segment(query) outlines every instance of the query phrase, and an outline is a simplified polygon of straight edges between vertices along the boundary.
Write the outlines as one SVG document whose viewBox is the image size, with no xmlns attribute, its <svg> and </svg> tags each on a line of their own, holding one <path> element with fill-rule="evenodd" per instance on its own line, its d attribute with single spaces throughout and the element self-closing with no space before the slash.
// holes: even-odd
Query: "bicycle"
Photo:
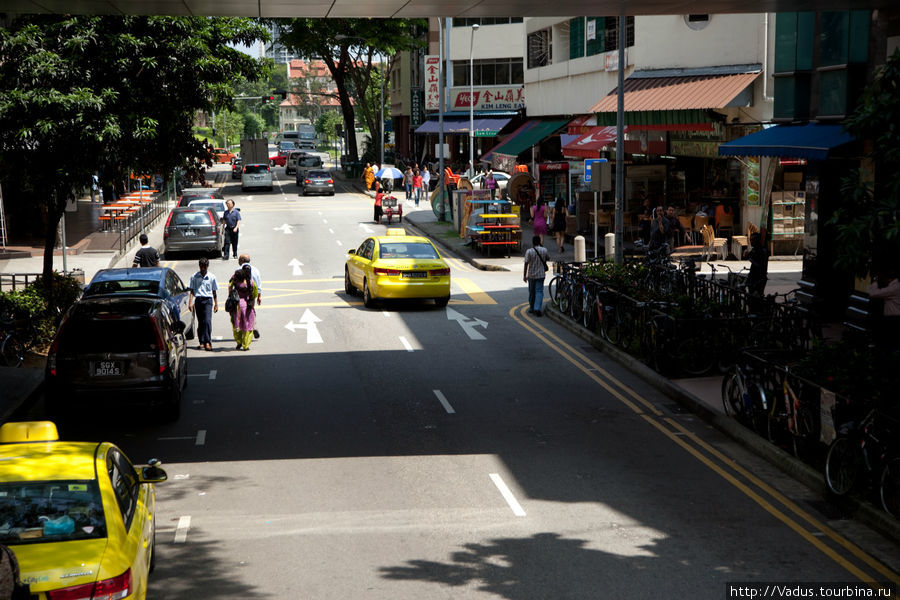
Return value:
<svg viewBox="0 0 900 600">
<path fill-rule="evenodd" d="M 794 390 L 795 386 L 791 384 L 791 375 L 789 369 L 785 368 L 780 385 L 776 383 L 775 388 L 778 392 L 773 393 L 768 413 L 766 434 L 769 441 L 776 444 L 786 438 L 789 442 L 792 453 L 799 458 L 806 454 L 811 442 L 818 437 L 819 427 L 818 420 L 809 403 L 803 400 L 804 396 L 808 396 L 801 386 L 799 393 Z"/>
<path fill-rule="evenodd" d="M 830 446 L 825 461 L 825 477 L 827 488 L 836 495 L 845 496 L 864 479 L 870 485 L 877 488 L 877 496 L 883 509 L 893 516 L 900 516 L 900 457 L 897 446 L 896 429 L 887 426 L 888 417 L 873 407 L 858 423 L 850 422 L 844 425 Z"/>
<path fill-rule="evenodd" d="M 16 318 L 10 313 L 4 313 L 0 319 L 0 362 L 4 366 L 19 367 L 23 364 L 27 352 L 33 344 L 36 336 L 31 318 Z"/>
<path fill-rule="evenodd" d="M 573 282 L 575 267 L 566 263 L 558 262 L 554 264 L 557 273 L 550 281 L 548 285 L 548 293 L 552 304 L 558 308 L 561 313 L 565 314 L 569 314 L 572 297 Z"/>
<path fill-rule="evenodd" d="M 749 363 L 743 365 L 738 362 L 730 370 L 723 379 L 721 391 L 725 414 L 758 433 L 762 432 L 766 426 L 767 418 L 767 397 L 764 389 L 754 377 L 755 373 Z"/>
</svg>

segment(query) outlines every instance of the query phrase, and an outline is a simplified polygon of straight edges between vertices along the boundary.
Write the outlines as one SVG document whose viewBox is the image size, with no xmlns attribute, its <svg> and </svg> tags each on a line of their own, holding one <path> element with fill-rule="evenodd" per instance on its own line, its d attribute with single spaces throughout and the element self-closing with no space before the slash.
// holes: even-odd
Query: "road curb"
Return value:
<svg viewBox="0 0 900 600">
<path fill-rule="evenodd" d="M 696 396 L 655 371 L 636 358 L 608 343 L 599 336 L 588 331 L 547 303 L 543 312 L 552 320 L 591 344 L 595 348 L 608 356 L 704 421 L 809 488 L 824 499 L 838 507 L 846 514 L 896 542 L 900 542 L 900 522 L 878 508 L 856 496 L 836 498 L 827 489 L 821 472 L 774 445 L 725 415 L 711 410 Z"/>
</svg>

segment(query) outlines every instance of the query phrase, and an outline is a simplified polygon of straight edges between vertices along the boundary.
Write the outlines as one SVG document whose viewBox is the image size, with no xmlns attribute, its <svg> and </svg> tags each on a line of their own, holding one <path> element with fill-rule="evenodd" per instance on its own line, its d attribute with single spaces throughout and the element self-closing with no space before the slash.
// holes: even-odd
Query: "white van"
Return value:
<svg viewBox="0 0 900 600">
<path fill-rule="evenodd" d="M 250 164 L 244 165 L 241 182 L 241 188 L 243 192 L 253 188 L 264 188 L 270 191 L 273 189 L 273 175 L 268 164 Z"/>
</svg>

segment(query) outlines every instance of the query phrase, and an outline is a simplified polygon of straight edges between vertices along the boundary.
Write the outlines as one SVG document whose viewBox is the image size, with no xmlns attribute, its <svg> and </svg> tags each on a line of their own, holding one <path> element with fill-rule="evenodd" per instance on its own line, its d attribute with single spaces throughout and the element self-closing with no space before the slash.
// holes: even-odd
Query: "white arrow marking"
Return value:
<svg viewBox="0 0 900 600">
<path fill-rule="evenodd" d="M 297 329 L 306 329 L 307 333 L 307 344 L 314 344 L 323 343 L 323 340 L 315 324 L 322 321 L 317 317 L 307 308 L 297 324 L 291 321 L 284 327 L 295 333 Z"/>
<path fill-rule="evenodd" d="M 292 234 L 293 230 L 291 226 L 285 223 L 283 225 L 276 227 L 272 228 L 277 231 L 279 231 L 277 230 L 283 231 L 284 234 Z"/>
<path fill-rule="evenodd" d="M 475 330 L 475 327 L 479 325 L 486 329 L 489 323 L 476 318 L 470 320 L 460 313 L 450 308 L 446 308 L 446 312 L 448 320 L 454 320 L 458 322 L 470 339 L 475 340 L 485 340 L 486 338 L 479 332 Z"/>
<path fill-rule="evenodd" d="M 372 233 L 374 230 L 372 228 L 365 224 L 362 223 L 358 226 L 363 229 L 363 231 L 367 233 Z"/>
<path fill-rule="evenodd" d="M 301 262 L 295 258 L 287 264 L 293 268 L 293 276 L 302 276 L 303 274 L 301 267 L 305 265 Z"/>
</svg>

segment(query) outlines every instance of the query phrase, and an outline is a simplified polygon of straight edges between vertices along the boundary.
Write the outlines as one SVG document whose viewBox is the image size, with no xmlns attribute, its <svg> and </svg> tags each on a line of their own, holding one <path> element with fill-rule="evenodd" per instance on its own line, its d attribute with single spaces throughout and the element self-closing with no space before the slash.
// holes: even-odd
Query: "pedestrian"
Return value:
<svg viewBox="0 0 900 600">
<path fill-rule="evenodd" d="M 0 543 L 0 600 L 26 600 L 37 596 L 32 596 L 29 591 L 29 586 L 22 582 L 19 564 L 17 558 L 12 549 Z"/>
<path fill-rule="evenodd" d="M 253 337 L 252 333 L 255 327 L 255 308 L 254 303 L 258 294 L 257 286 L 252 282 L 250 270 L 239 267 L 234 273 L 229 284 L 229 296 L 235 290 L 239 299 L 238 304 L 231 316 L 233 332 L 233 336 L 238 350 L 248 351 Z"/>
<path fill-rule="evenodd" d="M 91 175 L 91 201 L 92 203 L 96 201 L 99 194 L 99 179 L 97 173 Z"/>
<path fill-rule="evenodd" d="M 376 223 L 380 224 L 383 212 L 382 205 L 382 200 L 385 194 L 379 189 L 375 194 L 374 207 L 374 219 Z"/>
<path fill-rule="evenodd" d="M 430 184 L 431 180 L 431 173 L 428 165 L 424 165 L 422 171 L 422 176 L 423 192 L 427 195 L 431 190 Z"/>
<path fill-rule="evenodd" d="M 224 225 L 224 236 L 225 242 L 222 250 L 223 260 L 228 260 L 232 253 L 237 259 L 237 249 L 238 245 L 239 229 L 241 222 L 241 216 L 240 211 L 234 208 L 235 205 L 233 200 L 226 201 L 226 210 L 222 218 Z"/>
<path fill-rule="evenodd" d="M 364 179 L 367 190 L 373 189 L 373 187 L 375 180 L 375 172 L 370 163 L 367 162 L 362 177 Z"/>
<path fill-rule="evenodd" d="M 551 210 L 551 215 L 552 231 L 554 234 L 558 248 L 558 252 L 564 252 L 564 244 L 567 226 L 567 220 L 568 212 L 563 198 L 559 197 L 556 202 L 555 206 Z"/>
<path fill-rule="evenodd" d="M 483 186 L 490 191 L 490 198 L 492 201 L 495 199 L 497 187 L 497 182 L 494 176 L 492 169 L 488 167 L 488 170 L 484 178 L 483 182 Z"/>
<path fill-rule="evenodd" d="M 414 174 L 411 167 L 407 166 L 403 176 L 403 183 L 406 195 L 406 200 L 408 201 L 412 199 L 413 187 L 413 180 Z"/>
<path fill-rule="evenodd" d="M 762 242 L 762 238 L 760 232 L 754 232 L 749 236 L 750 250 L 748 254 L 750 264 L 750 268 L 747 279 L 747 290 L 750 295 L 759 298 L 763 298 L 767 280 L 767 271 L 769 255 L 768 251 Z"/>
<path fill-rule="evenodd" d="M 877 269 L 877 275 L 868 288 L 869 298 L 883 301 L 882 318 L 878 323 L 874 338 L 877 344 L 887 350 L 895 351 L 900 350 L 900 282 L 896 267 L 885 265 L 884 267 L 880 266 L 873 266 L 873 270 Z"/>
<path fill-rule="evenodd" d="M 209 263 L 209 258 L 204 257 L 199 260 L 199 270 L 191 277 L 189 285 L 190 289 L 189 310 L 193 311 L 196 307 L 197 327 L 197 336 L 201 349 L 211 351 L 211 326 L 213 313 L 218 311 L 217 291 L 218 287 L 216 276 L 208 271 Z"/>
<path fill-rule="evenodd" d="M 538 317 L 542 316 L 543 286 L 548 268 L 547 261 L 550 253 L 543 247 L 540 235 L 534 235 L 532 240 L 533 246 L 526 251 L 524 258 L 524 270 L 523 279 L 528 285 L 528 296 L 529 308 L 527 312 Z"/>
<path fill-rule="evenodd" d="M 418 207 L 423 191 L 423 178 L 422 174 L 420 170 L 416 169 L 413 176 L 413 185 L 415 202 L 415 206 Z"/>
<path fill-rule="evenodd" d="M 141 248 L 137 251 L 133 261 L 132 268 L 145 267 L 159 267 L 160 257 L 158 252 L 156 249 L 149 245 L 148 236 L 142 233 L 139 237 Z"/>
<path fill-rule="evenodd" d="M 253 282 L 256 286 L 257 290 L 256 304 L 257 306 L 261 305 L 261 296 L 262 292 L 261 283 L 261 276 L 258 268 L 250 264 L 250 258 L 249 254 L 243 253 L 238 258 L 238 263 L 241 267 L 250 271 L 252 284 Z M 258 329 L 254 328 L 253 333 L 254 338 L 258 339 L 260 336 Z"/>
<path fill-rule="evenodd" d="M 536 205 L 532 206 L 530 211 L 533 223 L 533 231 L 535 235 L 540 237 L 541 245 L 543 244 L 543 239 L 547 232 L 547 210 L 543 198 L 538 198 Z"/>
</svg>

